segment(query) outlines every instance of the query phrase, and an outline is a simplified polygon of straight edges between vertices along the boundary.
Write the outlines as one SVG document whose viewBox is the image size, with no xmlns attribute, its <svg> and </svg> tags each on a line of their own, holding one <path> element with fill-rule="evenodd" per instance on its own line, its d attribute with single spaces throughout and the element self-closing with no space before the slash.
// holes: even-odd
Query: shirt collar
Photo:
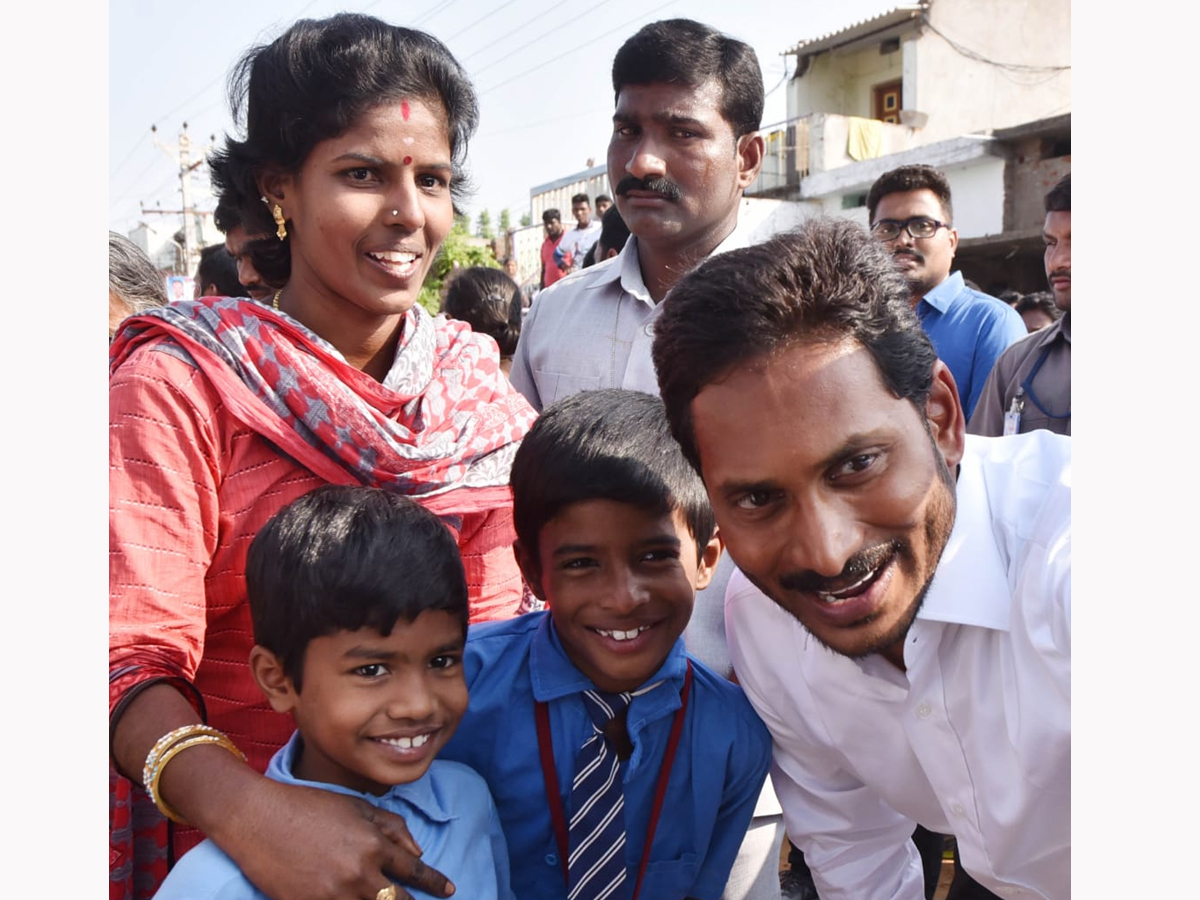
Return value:
<svg viewBox="0 0 1200 900">
<path fill-rule="evenodd" d="M 925 295 L 922 299 L 935 309 L 942 313 L 946 312 L 952 304 L 954 300 L 964 287 L 964 279 L 961 271 L 955 271 Z"/>
<path fill-rule="evenodd" d="M 621 287 L 625 292 L 650 305 L 654 304 L 642 276 L 638 255 L 638 240 L 636 235 L 630 234 L 622 250 L 605 272 L 597 274 L 591 284 L 592 289 L 619 280 Z M 749 229 L 742 227 L 740 223 L 712 252 L 710 256 L 749 245 Z"/>
<path fill-rule="evenodd" d="M 1002 631 L 1009 631 L 1011 600 L 1007 569 L 996 541 L 982 463 L 985 442 L 991 439 L 968 434 L 956 485 L 957 506 L 954 525 L 937 567 L 935 576 L 918 615 L 920 619 L 984 627 Z"/>
<path fill-rule="evenodd" d="M 389 800 L 399 799 L 416 809 L 429 820 L 442 823 L 454 820 L 457 816 L 440 802 L 434 791 L 429 771 L 415 781 L 394 786 L 383 795 L 359 792 L 343 786 L 324 782 L 309 781 L 295 777 L 292 772 L 296 758 L 302 746 L 302 737 L 297 730 L 285 745 L 269 762 L 266 774 L 272 779 L 283 783 L 316 788 L 363 799 L 377 807 L 385 807 Z"/>
<path fill-rule="evenodd" d="M 1052 324 L 1034 333 L 1030 338 L 1033 342 L 1032 346 L 1038 348 L 1046 347 L 1061 339 L 1070 345 L 1070 324 L 1065 316 Z"/>
<path fill-rule="evenodd" d="M 574 664 L 567 655 L 557 634 L 552 617 L 547 610 L 532 639 L 530 650 L 530 669 L 534 699 L 545 703 L 564 696 L 598 688 Z M 678 707 L 678 694 L 686 671 L 687 659 L 682 637 L 675 643 L 662 665 L 635 693 L 659 682 L 667 682 L 676 686 L 671 690 L 652 690 L 645 695 L 645 700 L 675 697 L 674 709 Z"/>
</svg>

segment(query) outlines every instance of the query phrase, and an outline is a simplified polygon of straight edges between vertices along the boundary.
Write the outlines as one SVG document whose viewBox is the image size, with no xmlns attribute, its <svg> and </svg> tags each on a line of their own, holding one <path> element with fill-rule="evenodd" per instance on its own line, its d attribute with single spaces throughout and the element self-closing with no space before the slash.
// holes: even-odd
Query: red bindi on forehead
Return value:
<svg viewBox="0 0 1200 900">
<path fill-rule="evenodd" d="M 403 160 L 404 164 L 411 164 L 412 162 L 412 157 L 410 156 L 405 156 Z"/>
</svg>

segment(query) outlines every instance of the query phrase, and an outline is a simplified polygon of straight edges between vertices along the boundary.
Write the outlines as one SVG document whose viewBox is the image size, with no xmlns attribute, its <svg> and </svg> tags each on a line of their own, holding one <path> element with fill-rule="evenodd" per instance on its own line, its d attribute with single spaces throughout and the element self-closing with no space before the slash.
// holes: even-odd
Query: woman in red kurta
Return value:
<svg viewBox="0 0 1200 900">
<path fill-rule="evenodd" d="M 250 676 L 246 660 L 253 642 L 244 582 L 245 551 L 257 530 L 287 502 L 324 483 L 366 484 L 410 495 L 440 515 L 458 537 L 470 589 L 473 621 L 516 615 L 523 587 L 513 559 L 508 471 L 512 456 L 534 413 L 501 373 L 495 343 L 461 324 L 429 316 L 414 301 L 450 223 L 462 158 L 477 117 L 474 95 L 458 63 L 435 38 L 360 15 L 297 23 L 272 44 L 249 52 L 236 81 L 247 93 L 246 141 L 229 140 L 212 168 L 223 202 L 235 202 L 246 224 L 278 233 L 254 258 L 260 274 L 282 286 L 269 306 L 246 299 L 204 298 L 126 320 L 112 344 L 110 392 L 110 700 L 112 749 L 117 771 L 138 783 L 149 746 L 174 728 L 202 720 L 226 733 L 247 757 L 248 767 L 218 747 L 191 747 L 164 768 L 159 792 L 186 820 L 206 831 L 264 891 L 275 896 L 373 896 L 387 873 L 404 878 L 412 856 L 396 855 L 395 823 L 373 820 L 340 797 L 333 805 L 259 776 L 294 726 L 269 708 Z M 149 895 L 166 866 L 130 878 L 129 843 L 113 842 L 113 895 Z M 169 852 L 180 854 L 203 836 L 196 828 L 175 827 Z M 118 802 L 129 793 L 115 781 Z"/>
</svg>

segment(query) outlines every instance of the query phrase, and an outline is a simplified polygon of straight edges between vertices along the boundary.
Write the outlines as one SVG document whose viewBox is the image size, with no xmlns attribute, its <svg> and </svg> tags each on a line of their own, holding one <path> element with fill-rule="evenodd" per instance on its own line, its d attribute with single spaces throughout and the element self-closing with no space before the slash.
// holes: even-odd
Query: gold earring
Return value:
<svg viewBox="0 0 1200 900">
<path fill-rule="evenodd" d="M 287 237 L 287 232 L 283 212 L 280 206 L 277 203 L 272 210 L 272 215 L 277 227 L 276 235 L 281 242 Z"/>
</svg>

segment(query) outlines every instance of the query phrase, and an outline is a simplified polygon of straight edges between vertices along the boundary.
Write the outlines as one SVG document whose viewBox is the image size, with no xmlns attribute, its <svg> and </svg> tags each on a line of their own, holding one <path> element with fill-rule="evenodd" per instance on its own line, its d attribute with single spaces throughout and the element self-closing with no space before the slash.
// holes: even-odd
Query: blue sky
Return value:
<svg viewBox="0 0 1200 900">
<path fill-rule="evenodd" d="M 348 8 L 428 31 L 443 40 L 469 72 L 480 98 L 481 122 L 467 160 L 477 191 L 468 208 L 473 218 L 485 206 L 495 217 L 504 206 L 512 209 L 514 221 L 528 208 L 529 188 L 585 168 L 588 158 L 604 161 L 613 104 L 610 77 L 612 59 L 620 45 L 642 25 L 662 18 L 691 17 L 751 43 L 759 57 L 768 96 L 764 125 L 786 118 L 784 76 L 794 71 L 795 59 L 781 55 L 787 47 L 894 7 L 888 0 L 750 0 L 597 0 L 591 4 L 553 0 L 375 0 L 351 8 L 332 0 L 264 0 L 252 3 L 217 0 L 191 4 L 117 0 L 109 7 L 109 227 L 123 233 L 138 222 L 140 206 L 180 209 L 178 167 L 154 143 L 150 127 L 156 124 L 158 140 L 174 147 L 184 120 L 194 147 L 203 148 L 215 133 L 218 140 L 233 127 L 225 97 L 226 77 L 232 64 L 248 46 L 272 39 L 299 17 L 322 17 Z M 206 176 L 194 179 L 196 206 L 212 209 Z M 155 224 L 167 224 L 171 217 L 154 215 Z"/>
</svg>

